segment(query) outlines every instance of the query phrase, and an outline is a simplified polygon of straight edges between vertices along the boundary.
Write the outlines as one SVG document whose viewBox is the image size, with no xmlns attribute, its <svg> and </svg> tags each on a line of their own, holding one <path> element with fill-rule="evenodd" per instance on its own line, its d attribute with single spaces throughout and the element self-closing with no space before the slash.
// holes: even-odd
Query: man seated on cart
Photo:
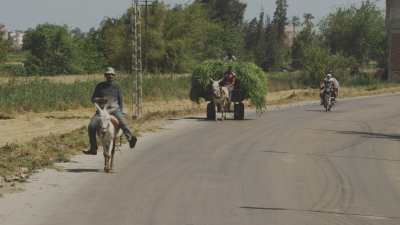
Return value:
<svg viewBox="0 0 400 225">
<path fill-rule="evenodd" d="M 223 78 L 220 83 L 220 86 L 228 87 L 227 88 L 229 92 L 229 101 L 231 101 L 232 93 L 233 89 L 234 90 L 236 83 L 236 75 L 233 71 L 232 66 L 229 66 L 227 71 L 224 74 Z"/>
</svg>

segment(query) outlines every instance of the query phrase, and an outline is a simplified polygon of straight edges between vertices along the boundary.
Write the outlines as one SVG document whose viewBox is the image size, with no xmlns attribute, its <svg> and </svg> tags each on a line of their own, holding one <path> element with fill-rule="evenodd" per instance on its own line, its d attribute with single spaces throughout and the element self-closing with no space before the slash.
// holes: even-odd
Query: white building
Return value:
<svg viewBox="0 0 400 225">
<path fill-rule="evenodd" d="M 8 38 L 8 34 L 7 29 L 5 25 L 0 23 L 0 36 L 1 34 L 0 38 L 4 39 L 2 40 L 7 40 Z"/>
<path fill-rule="evenodd" d="M 296 28 L 293 24 L 289 24 L 285 26 L 285 45 L 288 47 L 292 47 L 294 42 L 294 40 L 297 34 Z"/>
<path fill-rule="evenodd" d="M 15 32 L 10 32 L 8 33 L 8 37 L 12 42 L 13 49 L 14 48 L 18 50 L 22 49 L 23 45 L 23 42 L 25 33 L 21 31 L 13 31 Z"/>
</svg>

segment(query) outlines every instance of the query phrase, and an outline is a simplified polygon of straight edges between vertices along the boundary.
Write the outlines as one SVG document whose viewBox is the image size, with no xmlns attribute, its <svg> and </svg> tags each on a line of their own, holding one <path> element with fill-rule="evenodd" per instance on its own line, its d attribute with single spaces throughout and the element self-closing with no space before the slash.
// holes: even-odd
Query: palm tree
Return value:
<svg viewBox="0 0 400 225">
<path fill-rule="evenodd" d="M 300 27 L 300 18 L 296 16 L 293 16 L 291 22 L 293 26 L 294 35 L 295 33 L 296 35 L 296 29 L 299 25 Z"/>
</svg>

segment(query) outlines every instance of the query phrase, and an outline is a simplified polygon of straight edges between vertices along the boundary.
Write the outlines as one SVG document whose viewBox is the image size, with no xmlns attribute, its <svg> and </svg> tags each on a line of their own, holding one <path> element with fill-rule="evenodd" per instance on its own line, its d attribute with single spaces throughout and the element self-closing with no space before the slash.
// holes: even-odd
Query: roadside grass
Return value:
<svg viewBox="0 0 400 225">
<path fill-rule="evenodd" d="M 0 176 L 7 178 L 10 176 L 19 176 L 15 178 L 8 180 L 23 179 L 23 177 L 17 172 L 23 168 L 24 168 L 25 176 L 30 174 L 33 171 L 42 168 L 51 166 L 55 162 L 65 162 L 69 161 L 71 155 L 75 154 L 86 145 L 86 128 L 82 128 L 69 133 L 61 135 L 51 135 L 47 137 L 40 137 L 24 144 L 7 144 L 0 148 Z"/>
<path fill-rule="evenodd" d="M 47 168 L 52 168 L 56 162 L 69 162 L 73 155 L 80 154 L 81 150 L 87 149 L 88 145 L 87 128 L 82 127 L 69 133 L 35 138 L 27 143 L 15 144 L 10 143 L 0 147 L 0 178 L 4 177 L 7 180 L 11 182 L 24 182 L 28 176 L 38 169 Z M 191 114 L 198 113 L 204 110 L 204 105 L 191 104 L 187 99 L 184 104 L 174 106 L 174 104 L 179 104 L 174 101 L 167 107 L 160 106 L 159 108 L 153 108 L 148 110 L 140 120 L 132 120 L 127 117 L 130 125 L 135 134 L 140 135 L 145 132 L 152 132 L 162 128 L 162 119 L 181 116 Z M 66 119 L 63 117 L 57 117 L 57 119 Z M 98 156 L 101 157 L 101 148 Z M 127 142 L 123 137 L 123 143 Z"/>
<path fill-rule="evenodd" d="M 0 84 L 4 84 L 7 83 L 11 80 L 22 80 L 26 81 L 33 80 L 47 80 L 51 82 L 55 82 L 71 84 L 75 82 L 81 81 L 95 81 L 99 82 L 104 80 L 104 75 L 100 74 L 95 74 L 75 75 L 68 75 L 48 76 L 23 76 L 3 75 L 1 77 L 1 72 L 0 75 Z M 120 77 L 124 77 L 126 76 L 122 76 Z"/>
</svg>

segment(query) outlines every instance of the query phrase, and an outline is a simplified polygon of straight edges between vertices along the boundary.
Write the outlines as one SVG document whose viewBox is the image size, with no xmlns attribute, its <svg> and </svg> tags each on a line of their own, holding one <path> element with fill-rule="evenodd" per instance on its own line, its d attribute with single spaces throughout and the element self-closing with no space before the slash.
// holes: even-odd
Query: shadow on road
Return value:
<svg viewBox="0 0 400 225">
<path fill-rule="evenodd" d="M 307 109 L 304 111 L 311 112 L 316 112 L 327 113 L 331 114 L 340 113 L 345 113 L 348 111 L 340 109 L 335 109 L 335 108 L 328 112 L 326 112 L 324 108 L 320 108 L 322 109 Z"/>
<path fill-rule="evenodd" d="M 378 133 L 374 132 L 358 131 L 340 131 L 336 130 L 320 129 L 309 129 L 318 131 L 334 133 L 338 134 L 349 135 L 359 135 L 360 137 L 367 138 L 385 139 L 396 140 L 400 140 L 400 134 L 394 134 Z"/>
<path fill-rule="evenodd" d="M 400 140 L 400 135 L 396 134 L 392 134 L 378 133 L 371 132 L 353 131 L 334 131 L 339 134 L 352 135 L 359 135 L 362 137 L 369 138 L 386 139 L 396 140 Z"/>
<path fill-rule="evenodd" d="M 170 120 L 174 121 L 185 120 L 189 120 L 204 121 L 202 122 L 206 121 L 210 121 L 203 117 L 197 117 L 191 116 L 191 117 L 175 118 L 167 119 Z"/>
<path fill-rule="evenodd" d="M 300 209 L 281 208 L 273 207 L 264 207 L 246 206 L 242 206 L 241 209 L 249 210 L 253 210 L 274 211 L 279 211 L 283 212 L 287 211 L 292 212 L 309 213 L 314 214 L 325 214 L 340 215 L 349 216 L 360 217 L 378 219 L 396 220 L 400 220 L 400 217 L 394 216 L 388 216 L 380 215 L 368 214 L 354 213 L 342 211 L 336 211 L 320 210 Z"/>
<path fill-rule="evenodd" d="M 292 153 L 283 151 L 279 151 L 267 150 L 268 151 L 263 151 L 261 152 L 267 153 L 271 153 L 276 154 L 296 156 L 309 157 L 323 157 L 348 159 L 370 160 L 379 161 L 396 162 L 400 162 L 400 159 L 396 159 L 390 158 L 392 159 L 387 158 L 371 157 L 367 156 L 347 155 L 333 155 L 338 151 L 336 151 L 329 153 Z"/>
<path fill-rule="evenodd" d="M 326 110 L 320 109 L 307 109 L 304 111 L 313 112 L 323 112 Z"/>
<path fill-rule="evenodd" d="M 204 117 L 195 117 L 191 116 L 193 117 L 176 118 L 172 118 L 167 120 L 173 121 L 186 120 L 193 120 L 201 122 L 215 122 L 215 120 L 208 120 Z M 243 120 L 235 120 L 232 118 L 228 118 L 224 121 L 251 121 L 255 119 L 250 118 L 246 118 Z M 219 117 L 217 121 L 219 121 L 220 123 L 221 119 L 220 121 Z"/>
<path fill-rule="evenodd" d="M 77 168 L 79 169 L 68 169 L 64 170 L 67 172 L 74 173 L 96 173 L 103 172 L 102 170 L 98 169 L 83 169 Z"/>
</svg>

